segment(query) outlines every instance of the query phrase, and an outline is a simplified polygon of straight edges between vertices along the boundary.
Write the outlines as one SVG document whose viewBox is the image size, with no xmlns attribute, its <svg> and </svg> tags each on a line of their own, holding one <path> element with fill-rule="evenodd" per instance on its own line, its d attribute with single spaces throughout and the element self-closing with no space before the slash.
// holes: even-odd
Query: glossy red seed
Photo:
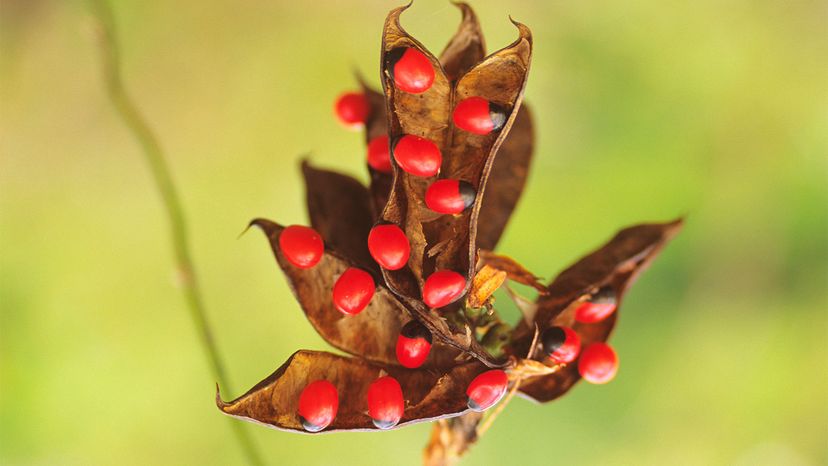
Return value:
<svg viewBox="0 0 828 466">
<path fill-rule="evenodd" d="M 369 142 L 367 152 L 367 163 L 373 169 L 383 173 L 389 173 L 392 171 L 392 167 L 390 158 L 389 139 L 387 135 L 382 135 L 374 138 Z"/>
<path fill-rule="evenodd" d="M 426 177 L 436 176 L 439 171 L 442 163 L 442 157 L 441 152 L 435 143 L 427 139 L 412 135 L 405 135 L 398 140 L 392 149 L 393 155 L 398 165 L 405 171 L 415 176 Z"/>
<path fill-rule="evenodd" d="M 436 212 L 446 214 L 455 214 L 460 213 L 473 204 L 476 194 L 474 188 L 468 182 L 457 180 L 445 179 L 436 181 L 429 186 L 425 195 L 425 202 L 428 208 Z"/>
<path fill-rule="evenodd" d="M 467 388 L 468 404 L 469 408 L 475 411 L 480 412 L 484 411 L 496 404 L 502 398 L 506 391 L 508 386 L 508 379 L 507 374 L 502 370 L 494 369 L 482 373 L 473 379 Z"/>
<path fill-rule="evenodd" d="M 613 288 L 608 286 L 601 289 L 588 300 L 580 304 L 575 313 L 575 320 L 582 323 L 595 323 L 603 320 L 609 316 L 616 310 L 617 306 L 616 296 Z"/>
<path fill-rule="evenodd" d="M 318 432 L 329 426 L 335 418 L 338 410 L 339 399 L 336 387 L 330 382 L 326 380 L 317 380 L 307 385 L 303 390 L 300 396 L 299 401 L 298 414 L 304 429 L 310 432 Z"/>
<path fill-rule="evenodd" d="M 581 376 L 587 381 L 594 384 L 605 384 L 612 380 L 616 375 L 618 368 L 618 358 L 614 350 L 609 345 L 599 342 L 590 345 L 585 348 L 580 357 L 578 365 L 578 369 Z"/>
<path fill-rule="evenodd" d="M 306 226 L 296 225 L 292 225 L 285 228 L 281 233 L 279 237 L 279 243 L 281 251 L 290 263 L 299 268 L 310 268 L 316 265 L 320 261 L 324 251 L 324 243 L 320 235 L 313 229 Z"/>
<path fill-rule="evenodd" d="M 575 360 L 578 356 L 581 345 L 580 339 L 577 333 L 569 327 L 552 327 L 545 330 L 540 337 L 544 352 L 554 363 L 561 364 L 566 364 Z"/>
<path fill-rule="evenodd" d="M 404 399 L 401 387 L 398 381 L 394 378 L 390 376 L 385 376 L 377 379 L 369 386 L 367 395 L 368 407 L 368 412 L 375 426 L 381 429 L 388 429 L 393 427 L 401 420 L 404 410 Z"/>
<path fill-rule="evenodd" d="M 432 344 L 432 338 L 431 334 L 426 327 L 416 320 L 407 323 L 402 329 L 397 341 L 396 348 L 396 356 L 401 365 L 407 368 L 416 368 L 421 366 L 426 360 L 430 352 Z"/>
<path fill-rule="evenodd" d="M 395 87 L 403 91 L 410 93 L 417 94 L 425 92 L 432 86 L 435 76 L 435 72 L 431 62 L 424 54 L 417 50 L 412 48 L 398 48 L 389 53 L 390 62 L 389 67 L 394 80 Z"/>
<path fill-rule="evenodd" d="M 466 281 L 462 274 L 449 270 L 440 270 L 430 275 L 426 280 L 423 286 L 423 300 L 430 308 L 437 308 L 445 306 L 456 300 L 462 295 L 466 285 Z"/>
<path fill-rule="evenodd" d="M 337 280 L 333 288 L 333 301 L 337 309 L 341 312 L 348 315 L 355 315 L 362 311 L 369 303 L 375 292 L 375 283 L 373 277 L 367 272 L 358 268 L 352 267 L 346 270 Z"/>
<path fill-rule="evenodd" d="M 392 224 L 376 225 L 370 232 L 368 238 L 368 244 L 369 252 L 377 263 L 384 268 L 390 270 L 397 270 L 405 266 L 408 260 L 410 252 L 410 244 L 402 229 Z"/>
<path fill-rule="evenodd" d="M 502 128 L 506 120 L 506 114 L 505 109 L 480 97 L 470 97 L 458 103 L 453 113 L 453 121 L 456 126 L 466 131 L 480 135 L 485 135 Z"/>
<path fill-rule="evenodd" d="M 351 129 L 360 129 L 365 123 L 370 113 L 370 105 L 366 95 L 364 93 L 352 92 L 341 94 L 337 99 L 335 105 L 335 113 L 341 123 Z"/>
</svg>

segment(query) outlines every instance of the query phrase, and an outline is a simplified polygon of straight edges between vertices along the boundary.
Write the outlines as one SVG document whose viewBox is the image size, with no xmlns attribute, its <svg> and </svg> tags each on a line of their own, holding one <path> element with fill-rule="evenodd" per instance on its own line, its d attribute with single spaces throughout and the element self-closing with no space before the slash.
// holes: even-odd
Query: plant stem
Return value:
<svg viewBox="0 0 828 466">
<path fill-rule="evenodd" d="M 148 164 L 168 217 L 177 271 L 191 317 L 211 367 L 212 374 L 219 384 L 230 390 L 226 372 L 206 316 L 205 307 L 191 256 L 186 223 L 182 206 L 163 152 L 157 138 L 129 96 L 124 86 L 121 72 L 120 51 L 118 47 L 114 18 L 107 0 L 92 0 L 93 11 L 98 22 L 97 29 L 103 62 L 103 74 L 109 98 L 124 123 L 141 146 L 145 160 Z M 261 455 L 243 425 L 237 422 L 230 422 L 248 462 L 253 465 L 264 465 Z"/>
</svg>

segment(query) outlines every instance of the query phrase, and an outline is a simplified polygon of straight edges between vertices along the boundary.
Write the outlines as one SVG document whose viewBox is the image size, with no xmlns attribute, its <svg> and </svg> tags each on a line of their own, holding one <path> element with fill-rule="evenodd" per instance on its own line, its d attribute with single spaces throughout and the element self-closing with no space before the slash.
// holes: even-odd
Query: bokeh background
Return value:
<svg viewBox="0 0 828 466">
<path fill-rule="evenodd" d="M 580 385 L 559 401 L 540 406 L 516 399 L 466 459 L 468 465 L 525 464 L 815 465 L 828 463 L 828 163 L 828 8 L 823 1 L 498 1 L 474 1 L 492 51 L 515 38 L 508 14 L 532 27 L 536 49 L 526 95 L 535 112 L 538 135 L 534 169 L 524 197 L 499 248 L 547 279 L 629 223 L 688 215 L 687 227 L 629 293 L 613 341 L 621 356 L 620 376 L 608 386 Z M 103 93 L 93 19 L 85 2 L 55 0 L 0 0 L 0 405 L 0 463 L 10 465 L 241 465 L 242 457 L 226 418 L 213 405 L 213 381 L 173 274 L 166 218 L 138 147 Z M 362 135 L 344 131 L 331 116 L 335 95 L 356 86 L 351 70 L 360 69 L 376 86 L 381 25 L 395 1 L 345 1 L 113 0 L 127 85 L 166 149 L 184 203 L 210 316 L 234 386 L 224 397 L 236 396 L 275 369 L 297 348 L 327 349 L 303 317 L 260 234 L 238 235 L 251 217 L 264 216 L 286 223 L 306 222 L 297 161 L 306 152 L 318 165 L 340 169 L 364 180 Z M 302 436 L 247 425 L 271 464 L 336 465 L 419 464 L 429 424 L 384 433 Z M 419 0 L 403 17 L 404 26 L 437 53 L 454 30 L 460 14 L 445 0 Z"/>
</svg>

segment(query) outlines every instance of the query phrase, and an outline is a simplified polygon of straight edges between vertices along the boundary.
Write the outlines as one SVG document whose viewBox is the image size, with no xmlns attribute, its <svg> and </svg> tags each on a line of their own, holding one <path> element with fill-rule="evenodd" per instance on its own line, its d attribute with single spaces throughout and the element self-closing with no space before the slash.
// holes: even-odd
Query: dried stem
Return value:
<svg viewBox="0 0 828 466">
<path fill-rule="evenodd" d="M 114 18 L 107 0 L 92 0 L 92 9 L 97 20 L 96 26 L 101 51 L 103 75 L 109 98 L 122 120 L 141 146 L 145 160 L 148 164 L 168 217 L 177 270 L 190 314 L 199 336 L 215 379 L 227 389 L 229 384 L 223 364 L 206 317 L 205 307 L 193 265 L 183 210 L 163 152 L 157 138 L 129 96 L 124 86 L 121 71 L 120 53 L 116 39 Z M 256 465 L 264 464 L 261 455 L 243 425 L 237 422 L 230 422 L 249 464 Z"/>
</svg>

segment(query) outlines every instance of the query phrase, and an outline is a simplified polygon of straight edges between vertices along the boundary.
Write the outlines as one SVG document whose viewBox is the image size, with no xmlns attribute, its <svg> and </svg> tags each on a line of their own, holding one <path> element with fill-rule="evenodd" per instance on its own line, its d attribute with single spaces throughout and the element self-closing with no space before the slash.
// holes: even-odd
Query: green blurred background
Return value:
<svg viewBox="0 0 828 466">
<path fill-rule="evenodd" d="M 499 248 L 548 278 L 628 224 L 688 214 L 687 227 L 629 293 L 613 341 L 622 356 L 619 377 L 607 386 L 580 385 L 560 401 L 540 406 L 516 399 L 469 455 L 465 464 L 663 464 L 812 465 L 828 463 L 828 158 L 828 7 L 824 1 L 474 1 L 492 51 L 515 37 L 508 14 L 532 27 L 536 49 L 526 96 L 535 111 L 538 134 L 534 168 L 527 191 Z M 92 17 L 82 1 L 0 0 L 0 463 L 12 465 L 241 464 L 242 458 L 228 423 L 213 406 L 213 381 L 173 275 L 166 218 L 138 147 L 115 114 L 103 91 Z M 202 0 L 159 1 L 119 0 L 114 3 L 127 85 L 165 147 L 187 210 L 196 261 L 220 347 L 229 367 L 235 396 L 270 373 L 297 348 L 327 348 L 301 314 L 260 235 L 237 236 L 251 217 L 264 216 L 286 223 L 306 222 L 297 160 L 307 151 L 318 165 L 340 169 L 364 180 L 362 136 L 344 131 L 331 116 L 336 94 L 355 87 L 351 69 L 361 69 L 376 85 L 381 25 L 396 0 L 301 2 Z M 383 433 L 304 436 L 247 426 L 271 464 L 346 465 L 419 464 L 429 424 Z M 445 0 L 421 0 L 402 18 L 405 27 L 437 53 L 455 28 L 460 14 Z"/>
</svg>

